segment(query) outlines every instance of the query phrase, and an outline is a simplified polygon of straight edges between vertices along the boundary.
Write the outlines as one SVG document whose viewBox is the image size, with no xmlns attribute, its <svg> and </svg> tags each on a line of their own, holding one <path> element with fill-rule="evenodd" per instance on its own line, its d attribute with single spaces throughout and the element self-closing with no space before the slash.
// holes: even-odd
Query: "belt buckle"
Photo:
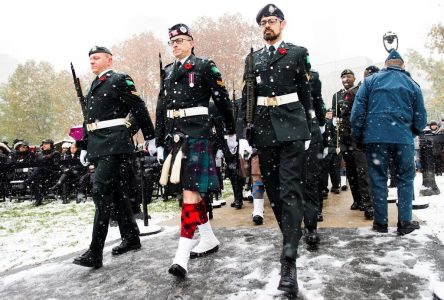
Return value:
<svg viewBox="0 0 444 300">
<path fill-rule="evenodd" d="M 268 97 L 267 100 L 267 106 L 277 106 L 277 100 L 276 96 L 272 96 L 274 97 Z"/>
<path fill-rule="evenodd" d="M 180 117 L 180 110 L 173 110 L 173 117 L 175 118 Z"/>
<path fill-rule="evenodd" d="M 97 129 L 98 127 L 97 122 L 92 123 L 88 124 L 87 127 L 87 129 L 89 124 L 89 130 L 89 131 L 93 131 Z"/>
</svg>

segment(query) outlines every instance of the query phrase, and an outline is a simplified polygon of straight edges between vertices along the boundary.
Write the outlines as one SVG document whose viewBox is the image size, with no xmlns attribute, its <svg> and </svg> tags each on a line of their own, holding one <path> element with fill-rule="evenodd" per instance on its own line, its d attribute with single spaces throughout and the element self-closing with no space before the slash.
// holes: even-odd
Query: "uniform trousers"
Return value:
<svg viewBox="0 0 444 300">
<path fill-rule="evenodd" d="M 95 166 L 95 172 L 93 178 L 93 198 L 96 208 L 95 213 L 92 237 L 90 248 L 93 252 L 102 253 L 107 235 L 110 218 L 111 206 L 116 209 L 116 215 L 121 237 L 129 243 L 137 243 L 139 240 L 139 230 L 137 224 L 134 219 L 128 200 L 128 171 L 130 160 L 130 156 L 124 155 L 111 155 L 92 159 Z"/>
<path fill-rule="evenodd" d="M 283 235 L 283 243 L 282 258 L 296 259 L 298 244 L 302 235 L 301 224 L 304 212 L 304 184 L 303 184 L 305 168 L 305 160 L 304 141 L 291 141 L 287 142 L 280 142 L 276 147 L 257 147 L 258 151 L 260 168 L 263 181 L 269 199 L 276 219 Z"/>
</svg>

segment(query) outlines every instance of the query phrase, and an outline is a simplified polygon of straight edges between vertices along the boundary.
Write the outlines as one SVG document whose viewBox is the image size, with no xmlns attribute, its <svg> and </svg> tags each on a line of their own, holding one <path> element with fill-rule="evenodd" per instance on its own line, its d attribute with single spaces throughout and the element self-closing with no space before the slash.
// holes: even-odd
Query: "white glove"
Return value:
<svg viewBox="0 0 444 300">
<path fill-rule="evenodd" d="M 323 134 L 325 131 L 325 123 L 323 126 L 319 126 L 321 134 Z"/>
<path fill-rule="evenodd" d="M 160 164 L 162 164 L 164 160 L 164 147 L 160 146 L 156 148 L 157 155 L 157 159 Z"/>
<path fill-rule="evenodd" d="M 306 151 L 307 149 L 308 151 L 310 144 L 311 140 L 307 140 L 307 142 L 306 140 L 304 146 Z"/>
<path fill-rule="evenodd" d="M 86 150 L 81 150 L 80 156 L 79 159 L 82 165 L 84 166 L 88 166 L 89 164 L 89 163 L 86 158 L 87 152 Z"/>
<path fill-rule="evenodd" d="M 328 149 L 329 151 L 328 147 L 325 147 L 323 150 L 323 160 L 328 154 Z"/>
<path fill-rule="evenodd" d="M 238 145 L 238 143 L 236 139 L 236 135 L 234 133 L 233 135 L 229 135 L 227 140 L 227 144 L 231 153 L 234 154 L 236 153 L 236 148 Z"/>
<path fill-rule="evenodd" d="M 334 117 L 332 121 L 333 126 L 337 126 L 338 122 L 338 118 L 336 117 Z"/>
<path fill-rule="evenodd" d="M 243 158 L 248 159 L 250 158 L 253 151 L 252 152 L 252 147 L 251 147 L 246 139 L 242 139 L 240 140 L 239 141 L 239 155 Z"/>
<path fill-rule="evenodd" d="M 154 138 L 148 141 L 148 151 L 150 155 L 150 156 L 154 156 L 154 153 L 155 155 L 157 151 L 156 144 L 156 139 Z"/>
<path fill-rule="evenodd" d="M 220 158 L 219 159 L 223 158 L 224 154 L 223 156 L 223 152 L 220 148 L 219 150 L 217 150 L 216 154 L 216 158 Z"/>
</svg>

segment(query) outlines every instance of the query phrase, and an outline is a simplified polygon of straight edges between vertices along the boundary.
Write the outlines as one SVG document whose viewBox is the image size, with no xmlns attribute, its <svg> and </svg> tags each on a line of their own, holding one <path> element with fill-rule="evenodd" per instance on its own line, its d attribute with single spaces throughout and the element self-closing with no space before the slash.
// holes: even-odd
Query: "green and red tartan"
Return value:
<svg viewBox="0 0 444 300">
<path fill-rule="evenodd" d="M 214 159 L 209 139 L 205 139 L 187 138 L 182 148 L 184 158 L 182 162 L 181 181 L 182 188 L 186 190 L 198 191 L 200 193 L 206 193 L 209 191 L 220 191 L 220 185 Z"/>
</svg>

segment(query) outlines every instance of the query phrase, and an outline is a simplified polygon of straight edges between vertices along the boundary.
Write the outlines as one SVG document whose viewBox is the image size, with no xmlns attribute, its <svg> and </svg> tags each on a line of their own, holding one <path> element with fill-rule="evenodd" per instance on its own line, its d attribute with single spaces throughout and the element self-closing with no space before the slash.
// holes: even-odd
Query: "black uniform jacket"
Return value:
<svg viewBox="0 0 444 300">
<path fill-rule="evenodd" d="M 124 118 L 131 112 L 141 127 L 145 140 L 154 139 L 154 129 L 153 124 L 149 116 L 145 103 L 139 96 L 134 85 L 134 83 L 130 76 L 110 70 L 93 83 L 87 95 L 87 116 L 85 122 L 86 124 L 119 118 Z M 128 153 L 132 153 L 134 149 L 133 143 L 129 131 L 125 125 L 121 125 L 87 132 L 87 144 L 88 158 L 92 158 L 110 155 L 115 155 Z"/>
<path fill-rule="evenodd" d="M 163 90 L 160 95 L 157 103 L 156 114 L 156 142 L 158 146 L 163 146 L 168 135 L 177 131 L 182 132 L 188 136 L 194 138 L 203 138 L 207 139 L 211 137 L 213 126 L 209 115 L 200 115 L 181 118 L 167 118 L 167 110 L 197 107 L 208 107 L 210 98 L 212 98 L 224 121 L 227 134 L 235 134 L 235 127 L 231 102 L 220 73 L 213 61 L 191 55 L 176 71 L 174 63 L 170 64 L 165 67 L 165 74 Z"/>
<path fill-rule="evenodd" d="M 253 146 L 276 146 L 278 142 L 301 140 L 310 140 L 309 124 L 310 120 L 310 111 L 312 108 L 310 97 L 308 53 L 306 49 L 283 41 L 270 60 L 267 52 L 269 51 L 265 47 L 253 53 L 253 63 L 256 80 L 256 95 L 268 97 L 297 93 L 299 101 L 286 104 L 274 107 L 270 106 L 257 106 L 255 111 L 252 141 Z M 243 93 L 242 102 L 237 122 L 237 132 L 245 138 L 244 130 L 246 123 L 245 118 L 246 100 L 246 90 L 244 86 Z M 245 62 L 244 80 L 246 78 L 247 66 L 247 58 Z"/>
</svg>

